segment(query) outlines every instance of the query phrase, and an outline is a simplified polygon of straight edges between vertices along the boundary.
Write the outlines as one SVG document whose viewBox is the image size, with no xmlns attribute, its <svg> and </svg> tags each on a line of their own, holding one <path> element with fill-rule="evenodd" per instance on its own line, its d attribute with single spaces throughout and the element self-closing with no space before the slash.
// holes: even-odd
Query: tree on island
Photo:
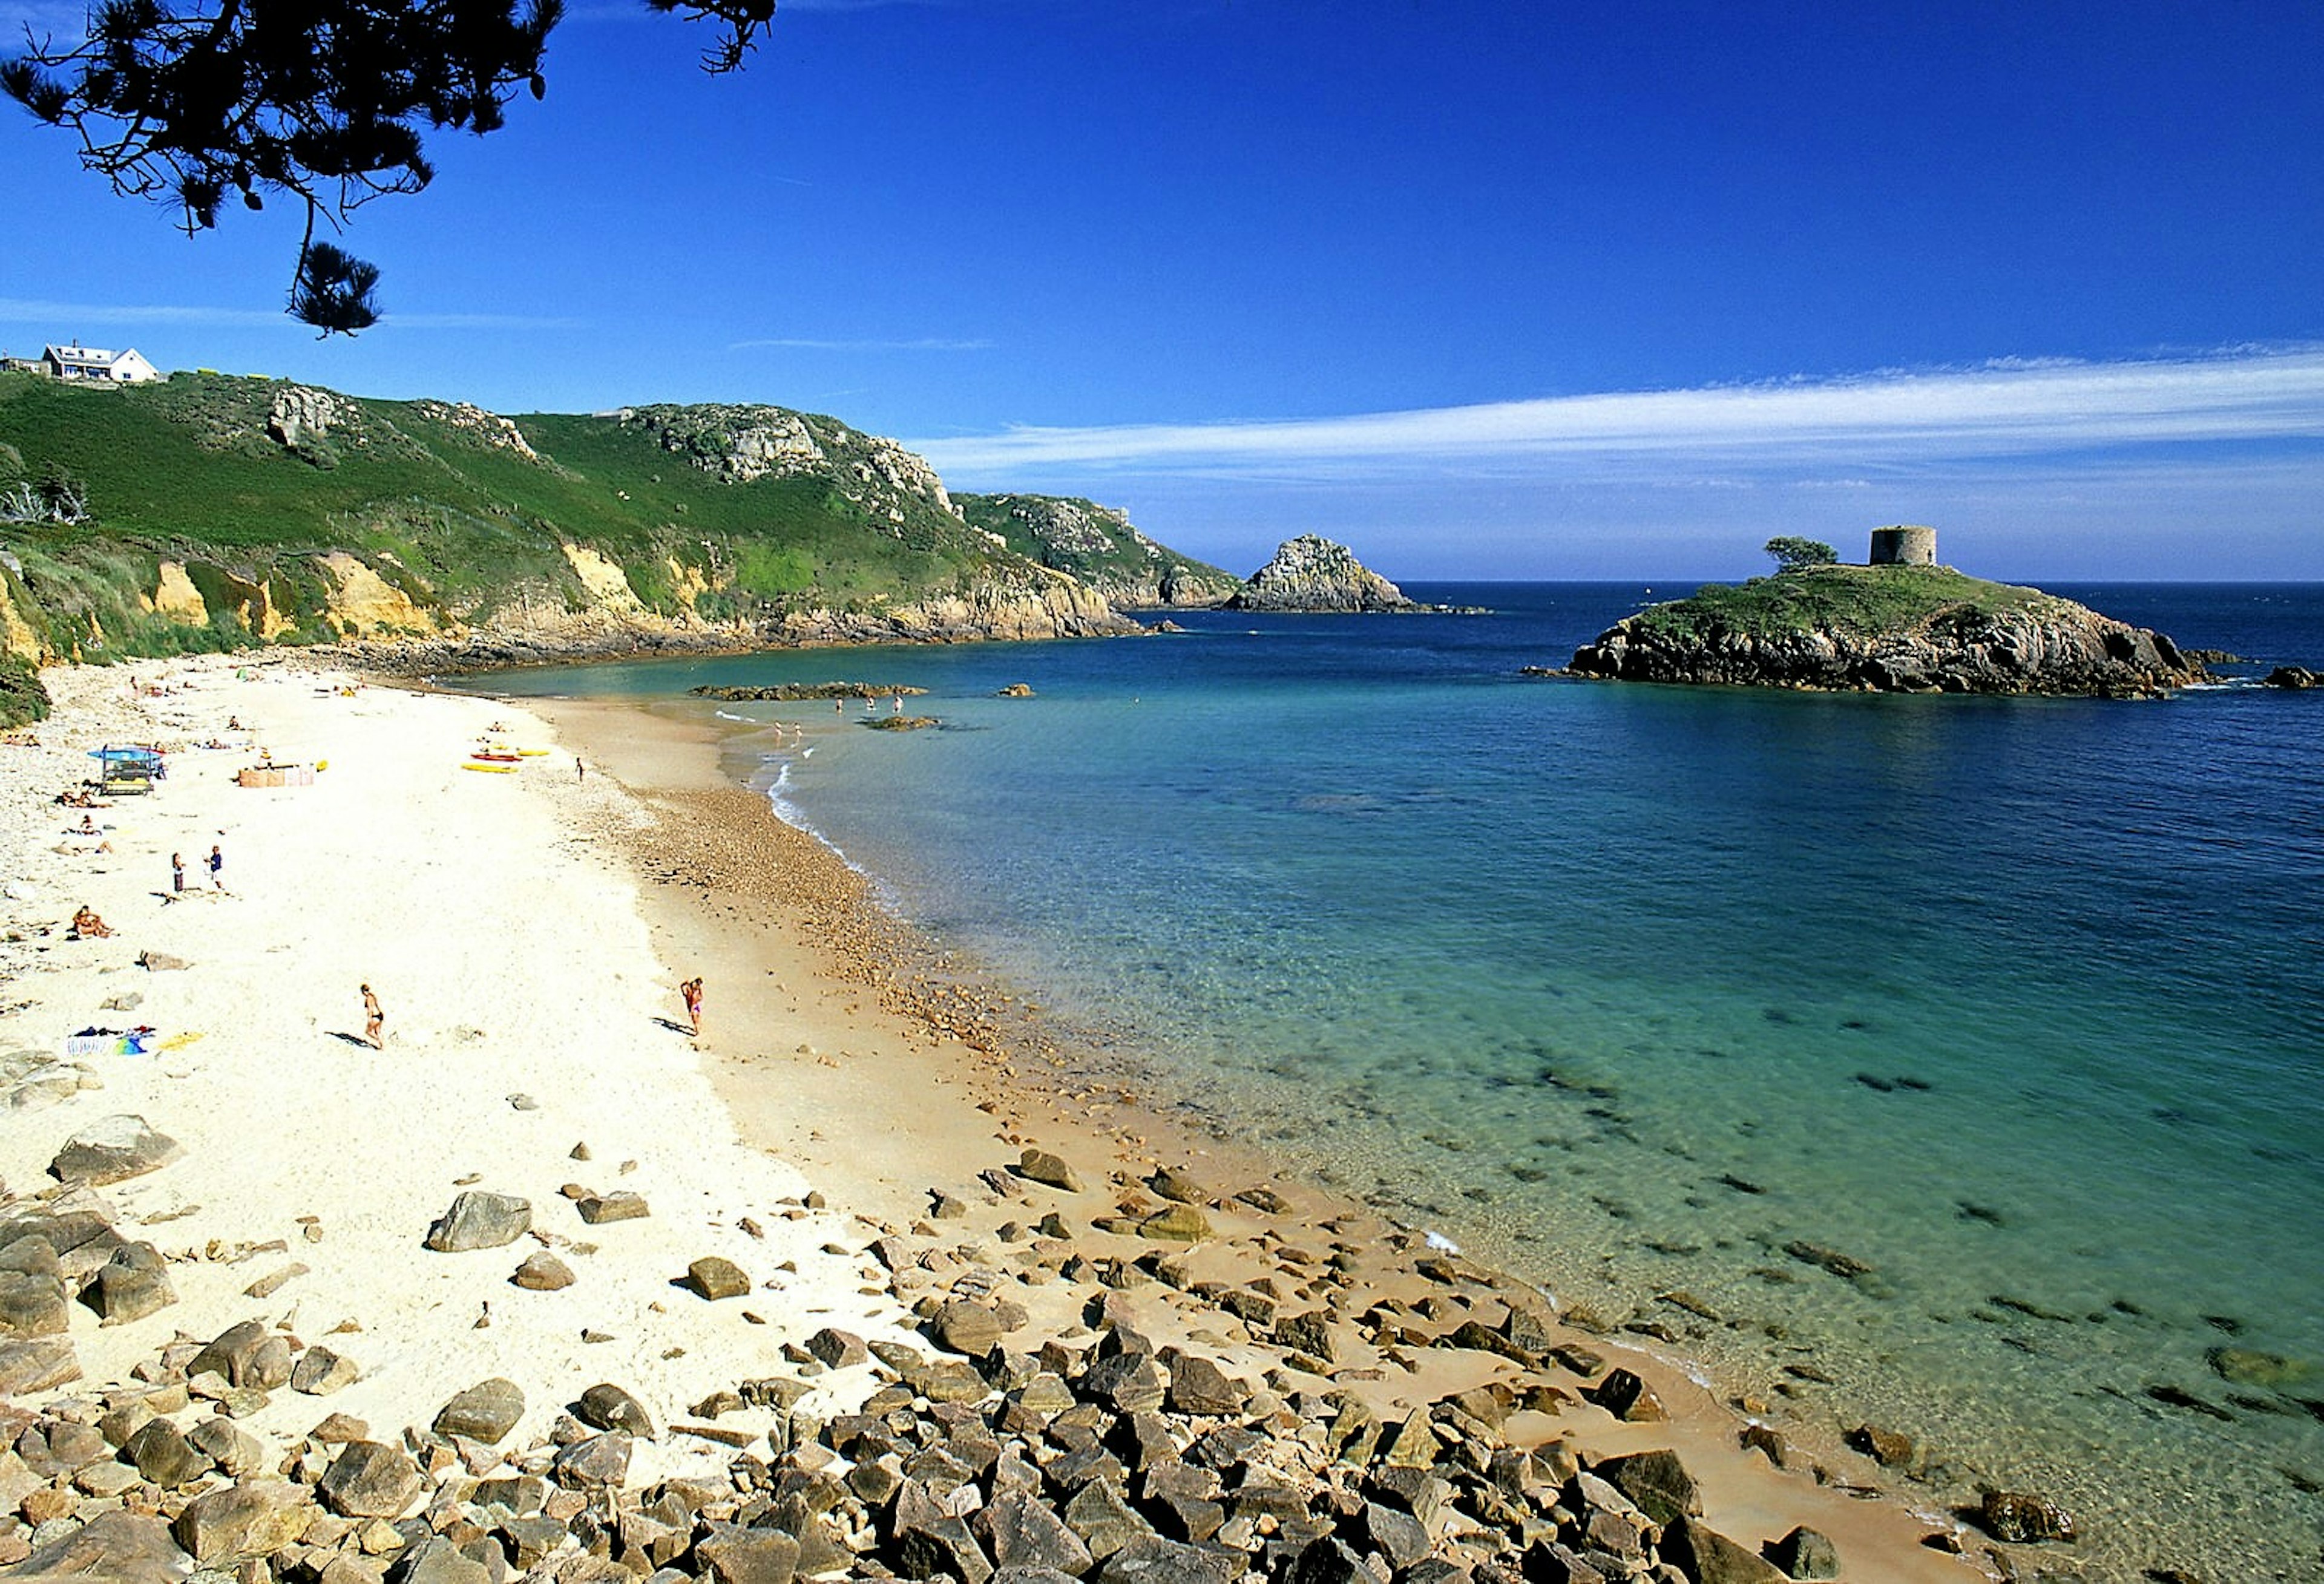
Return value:
<svg viewBox="0 0 2324 1584">
<path fill-rule="evenodd" d="M 539 100 L 547 91 L 540 66 L 548 36 L 565 14 L 558 0 L 306 0 L 295 5 L 255 5 L 247 0 L 107 0 L 91 8 L 86 39 L 67 44 L 25 29 L 25 51 L 0 63 L 0 87 L 43 122 L 78 134 L 83 167 L 108 179 L 115 192 L 178 207 L 188 235 L 212 227 L 229 191 L 254 211 L 268 193 L 287 194 L 305 207 L 288 312 L 323 332 L 352 335 L 377 322 L 376 268 L 315 237 L 317 220 L 340 230 L 355 208 L 383 194 L 420 192 L 434 176 L 421 143 L 423 130 L 495 131 L 520 85 Z M 653 11 L 721 23 L 723 32 L 702 63 L 713 74 L 738 69 L 775 13 L 775 0 L 644 0 Z"/>
<path fill-rule="evenodd" d="M 1763 547 L 1764 551 L 1775 560 L 1778 573 L 1788 573 L 1813 566 L 1834 565 L 1838 562 L 1837 553 L 1831 545 L 1794 536 L 1777 536 L 1769 539 Z"/>
</svg>

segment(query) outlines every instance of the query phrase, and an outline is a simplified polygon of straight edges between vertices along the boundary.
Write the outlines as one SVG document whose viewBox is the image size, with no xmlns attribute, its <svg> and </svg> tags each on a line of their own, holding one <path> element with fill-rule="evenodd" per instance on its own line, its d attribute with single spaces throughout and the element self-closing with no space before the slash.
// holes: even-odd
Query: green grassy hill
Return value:
<svg viewBox="0 0 2324 1584">
<path fill-rule="evenodd" d="M 500 416 L 456 403 L 367 400 L 267 379 L 180 373 L 155 384 L 113 390 L 79 389 L 26 373 L 0 373 L 0 647 L 28 658 L 137 656 L 334 639 L 565 633 L 582 650 L 589 630 L 732 647 L 844 636 L 942 632 L 981 621 L 1013 636 L 1105 629 L 1113 620 L 1095 594 L 971 525 L 923 459 L 831 417 L 761 406 L 640 407 L 609 414 Z"/>
</svg>

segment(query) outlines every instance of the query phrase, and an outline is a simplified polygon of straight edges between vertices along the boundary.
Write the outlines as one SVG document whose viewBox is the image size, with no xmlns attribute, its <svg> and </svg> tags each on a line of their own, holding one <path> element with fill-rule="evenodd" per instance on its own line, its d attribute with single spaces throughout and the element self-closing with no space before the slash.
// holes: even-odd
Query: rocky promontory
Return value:
<svg viewBox="0 0 2324 1584">
<path fill-rule="evenodd" d="M 1686 599 L 1654 605 L 1616 624 L 1574 653 L 1568 674 L 1592 678 L 1840 690 L 2144 696 L 2206 680 L 2208 673 L 2164 635 L 2123 622 L 2040 590 L 1987 582 L 1938 566 L 1829 565 L 1799 568 L 1734 586 L 1711 585 Z"/>
<path fill-rule="evenodd" d="M 1363 566 L 1345 546 L 1317 535 L 1302 535 L 1282 543 L 1268 562 L 1250 578 L 1243 588 L 1225 602 L 1225 608 L 1250 612 L 1415 612 L 1426 608 L 1406 597 L 1395 584 Z"/>
</svg>

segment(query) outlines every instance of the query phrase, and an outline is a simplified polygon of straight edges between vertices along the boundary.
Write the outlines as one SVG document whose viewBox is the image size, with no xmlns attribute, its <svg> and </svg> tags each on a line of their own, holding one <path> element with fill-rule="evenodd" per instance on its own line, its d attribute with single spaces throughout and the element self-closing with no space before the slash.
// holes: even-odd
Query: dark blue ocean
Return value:
<svg viewBox="0 0 2324 1584">
<path fill-rule="evenodd" d="M 649 697 L 673 710 L 694 684 L 855 678 L 923 686 L 938 730 L 881 734 L 826 706 L 724 705 L 734 768 L 878 879 L 895 907 L 1175 1093 L 1312 1174 L 1521 1271 L 1610 1323 L 1661 1322 L 1720 1386 L 1826 1434 L 1870 1420 L 1915 1435 L 1959 1491 L 1976 1478 L 2048 1491 L 2080 1511 L 2102 1567 L 2216 1566 L 2223 1537 L 2246 1560 L 2219 1577 L 2324 1577 L 2324 697 L 2255 686 L 2270 663 L 2324 664 L 2324 585 L 2061 586 L 2106 612 L 2252 659 L 2222 686 L 2145 703 L 1801 695 L 1532 679 L 1621 615 L 1686 585 L 1501 584 L 1407 588 L 1490 614 L 1356 618 L 1176 613 L 1185 633 L 1110 641 L 835 650 L 490 677 L 494 689 Z M 1794 1245 L 1838 1252 L 1868 1268 L 1849 1279 L 1798 1256 Z"/>
</svg>

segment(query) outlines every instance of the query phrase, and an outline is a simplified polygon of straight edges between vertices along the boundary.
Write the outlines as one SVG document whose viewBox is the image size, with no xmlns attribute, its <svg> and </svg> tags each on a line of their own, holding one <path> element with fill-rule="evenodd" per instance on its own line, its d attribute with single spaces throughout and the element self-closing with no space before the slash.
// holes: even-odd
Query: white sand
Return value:
<svg viewBox="0 0 2324 1584">
<path fill-rule="evenodd" d="M 32 748 L 0 747 L 0 908 L 12 941 L 0 962 L 0 1055 L 58 1054 L 83 1026 L 152 1023 L 175 1048 L 87 1061 L 103 1087 L 44 1108 L 0 1111 L 0 1180 L 17 1196 L 54 1186 L 45 1168 L 68 1135 L 103 1117 L 132 1112 L 181 1143 L 182 1161 L 101 1192 L 124 1237 L 150 1239 L 168 1255 L 180 1303 L 114 1329 L 78 1308 L 71 1331 L 89 1386 L 118 1381 L 181 1331 L 201 1340 L 254 1317 L 354 1358 L 364 1378 L 326 1400 L 281 1390 L 249 1427 L 295 1438 L 335 1409 L 365 1419 L 383 1440 L 428 1420 L 452 1393 L 493 1375 L 516 1380 L 529 1398 L 518 1445 L 595 1381 L 624 1385 L 662 1419 L 737 1379 L 788 1369 L 777 1349 L 827 1324 L 877 1336 L 902 1319 L 862 1256 L 822 1253 L 826 1242 L 862 1248 L 862 1229 L 795 1206 L 808 1186 L 790 1166 L 741 1146 L 684 1032 L 674 973 L 655 959 L 630 878 L 588 842 L 590 830 L 640 817 L 609 777 L 576 784 L 569 754 L 529 760 L 518 775 L 469 773 L 461 765 L 491 722 L 513 743 L 549 745 L 541 724 L 495 702 L 370 687 L 342 696 L 354 678 L 270 664 L 240 681 L 230 660 L 44 673 L 60 708 Z M 156 793 L 97 813 L 113 851 L 63 834 L 81 815 L 51 801 L 94 766 L 84 751 L 107 739 L 183 743 L 223 733 L 231 714 L 279 760 L 327 762 L 311 787 L 242 789 L 231 778 L 251 754 L 187 748 Z M 530 1200 L 536 1234 L 503 1248 L 454 1254 L 424 1252 L 420 1239 L 467 1183 Z M 558 1191 L 565 1183 L 642 1193 L 651 1218 L 589 1227 Z M 708 1254 L 738 1263 L 760 1290 L 715 1304 L 672 1283 Z M 508 1278 L 545 1241 L 579 1277 L 562 1293 L 521 1291 Z M 368 981 L 385 1006 L 385 1051 L 364 1047 L 358 985 Z M 117 931 L 110 940 L 68 941 L 67 921 L 86 901 Z M 294 1260 L 310 1267 L 261 1302 L 242 1290 Z M 660 1459 L 727 1458 L 725 1448 L 665 1438 Z M 190 960 L 189 971 L 150 972 L 134 964 L 148 948 Z M 226 893 L 210 895 L 199 859 L 221 845 Z M 187 858 L 189 895 L 170 899 L 171 853 Z M 130 674 L 175 691 L 131 702 Z M 859 1398 L 870 1384 L 860 1368 L 830 1379 Z M 143 997 L 133 1012 L 101 1009 L 123 994 Z M 279 1239 L 284 1250 L 215 1258 Z"/>
</svg>

